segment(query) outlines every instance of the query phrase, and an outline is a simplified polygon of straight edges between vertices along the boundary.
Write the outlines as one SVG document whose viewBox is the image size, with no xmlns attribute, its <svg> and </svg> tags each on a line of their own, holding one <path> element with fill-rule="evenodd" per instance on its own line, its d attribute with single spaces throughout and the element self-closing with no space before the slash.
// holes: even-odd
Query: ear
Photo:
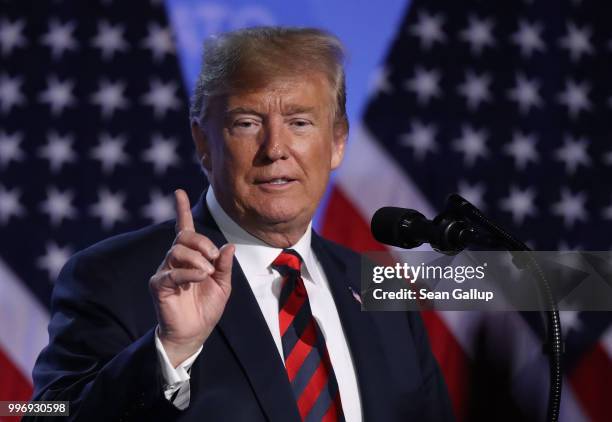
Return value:
<svg viewBox="0 0 612 422">
<path fill-rule="evenodd" d="M 344 118 L 340 121 L 334 123 L 334 129 L 331 156 L 331 170 L 334 170 L 339 167 L 343 159 L 348 136 L 348 123 Z"/>
<path fill-rule="evenodd" d="M 191 128 L 192 138 L 196 149 L 197 155 L 202 166 L 206 172 L 211 171 L 211 158 L 208 138 L 206 132 L 198 122 L 194 119 L 191 124 Z"/>
</svg>

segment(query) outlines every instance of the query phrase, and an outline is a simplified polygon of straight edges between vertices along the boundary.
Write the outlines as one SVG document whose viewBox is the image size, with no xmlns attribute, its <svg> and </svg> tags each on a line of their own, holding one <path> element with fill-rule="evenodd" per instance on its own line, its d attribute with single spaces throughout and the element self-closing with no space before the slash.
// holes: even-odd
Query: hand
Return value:
<svg viewBox="0 0 612 422">
<path fill-rule="evenodd" d="M 198 350 L 208 337 L 220 319 L 231 292 L 231 277 L 233 258 L 235 247 L 229 244 L 224 245 L 220 250 L 205 236 L 195 232 L 188 196 L 183 190 L 179 189 L 175 193 L 177 219 L 175 240 L 157 271 L 150 279 L 149 286 L 155 305 L 159 326 L 159 337 L 174 368 Z"/>
</svg>

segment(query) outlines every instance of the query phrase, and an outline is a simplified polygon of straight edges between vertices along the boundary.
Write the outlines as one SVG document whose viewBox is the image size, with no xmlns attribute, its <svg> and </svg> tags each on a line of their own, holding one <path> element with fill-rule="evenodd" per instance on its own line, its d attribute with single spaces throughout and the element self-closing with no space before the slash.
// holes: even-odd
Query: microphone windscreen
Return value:
<svg viewBox="0 0 612 422">
<path fill-rule="evenodd" d="M 396 207 L 383 207 L 376 211 L 371 220 L 371 230 L 372 234 L 376 240 L 382 243 L 394 246 L 400 246 L 402 242 L 400 235 L 400 228 L 402 220 L 406 217 L 407 209 Z"/>
</svg>

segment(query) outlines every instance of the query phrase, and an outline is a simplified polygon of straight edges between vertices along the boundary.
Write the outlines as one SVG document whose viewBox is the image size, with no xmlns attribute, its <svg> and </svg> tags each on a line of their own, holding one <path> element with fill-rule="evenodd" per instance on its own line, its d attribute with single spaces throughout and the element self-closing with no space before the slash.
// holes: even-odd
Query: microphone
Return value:
<svg viewBox="0 0 612 422">
<path fill-rule="evenodd" d="M 469 245 L 497 249 L 501 247 L 513 254 L 513 261 L 519 269 L 528 268 L 538 281 L 539 293 L 550 311 L 541 311 L 546 314 L 544 330 L 545 336 L 544 349 L 549 356 L 550 382 L 547 420 L 554 421 L 558 420 L 562 383 L 561 358 L 563 351 L 562 333 L 558 310 L 550 285 L 544 272 L 533 257 L 519 263 L 517 251 L 531 251 L 528 247 L 488 218 L 475 206 L 457 194 L 453 194 L 448 197 L 445 210 L 433 220 L 429 220 L 418 211 L 394 207 L 384 207 L 376 211 L 371 221 L 371 231 L 375 239 L 382 243 L 406 249 L 417 247 L 424 243 L 430 243 L 433 249 L 439 252 L 451 255 L 458 253 Z"/>
<path fill-rule="evenodd" d="M 463 219 L 450 212 L 444 212 L 433 220 L 429 220 L 422 214 L 416 210 L 393 207 L 383 207 L 376 211 L 371 221 L 371 231 L 375 239 L 382 243 L 406 249 L 414 248 L 428 242 L 434 250 L 448 254 L 455 254 L 466 248 L 468 244 L 474 240 L 477 234 L 475 228 Z"/>
</svg>

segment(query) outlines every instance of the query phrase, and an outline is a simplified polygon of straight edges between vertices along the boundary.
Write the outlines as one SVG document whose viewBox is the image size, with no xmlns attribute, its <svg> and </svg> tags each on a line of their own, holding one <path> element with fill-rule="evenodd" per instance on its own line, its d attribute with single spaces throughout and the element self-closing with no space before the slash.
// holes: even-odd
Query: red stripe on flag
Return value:
<svg viewBox="0 0 612 422">
<path fill-rule="evenodd" d="M 384 246 L 375 240 L 371 234 L 369 226 L 369 222 L 366 222 L 338 186 L 333 186 L 324 216 L 322 228 L 321 232 L 324 237 L 328 239 L 344 245 L 356 251 L 362 252 L 367 251 L 383 251 L 387 249 Z"/>
<path fill-rule="evenodd" d="M 466 419 L 467 415 L 467 411 L 470 374 L 469 359 L 462 348 L 446 325 L 435 311 L 426 311 L 421 313 L 424 324 L 427 330 L 430 344 L 434 355 L 439 365 L 444 377 L 448 389 L 452 404 L 454 413 L 458 422 Z"/>
<path fill-rule="evenodd" d="M 32 393 L 32 386 L 30 382 L 14 365 L 1 348 L 0 349 L 0 401 L 15 400 L 30 400 Z"/>
<path fill-rule="evenodd" d="M 16 368 L 12 362 L 0 347 L 0 401 L 27 401 L 31 399 L 32 393 L 32 386 L 29 380 Z M 18 421 L 20 417 L 0 417 L 0 421 Z"/>
<path fill-rule="evenodd" d="M 612 388 L 612 364 L 606 352 L 598 342 L 593 348 L 582 356 L 578 365 L 569 373 L 569 379 L 574 391 L 574 395 L 577 396 L 584 411 L 593 422 L 610 421 L 610 410 L 609 405 Z"/>
</svg>

